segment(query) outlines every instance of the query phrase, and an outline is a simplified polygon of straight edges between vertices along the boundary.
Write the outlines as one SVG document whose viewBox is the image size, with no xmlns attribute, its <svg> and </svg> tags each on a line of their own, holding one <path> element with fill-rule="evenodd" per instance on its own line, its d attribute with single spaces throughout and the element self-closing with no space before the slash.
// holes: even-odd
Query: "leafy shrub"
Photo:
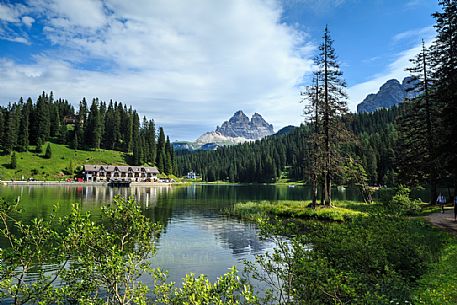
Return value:
<svg viewBox="0 0 457 305">
<path fill-rule="evenodd" d="M 380 304 L 399 303 L 404 304 L 411 301 L 413 288 L 415 287 L 417 279 L 427 272 L 430 263 L 437 260 L 447 239 L 445 235 L 434 230 L 421 220 L 379 214 L 356 218 L 347 223 L 311 223 L 304 234 L 296 234 L 287 242 L 277 233 L 281 228 L 269 229 L 265 232 L 273 232 L 270 237 L 279 245 L 273 252 L 259 257 L 258 262 L 263 270 L 248 269 L 254 277 L 263 280 L 273 279 L 270 288 L 277 301 L 287 298 L 288 304 Z"/>
<path fill-rule="evenodd" d="M 397 214 L 416 215 L 420 211 L 420 207 L 422 203 L 420 200 L 415 199 L 411 199 L 410 195 L 411 191 L 409 188 L 400 185 L 396 190 L 396 192 L 393 196 L 391 200 L 386 203 L 386 207 L 390 210 L 391 213 Z"/>
</svg>

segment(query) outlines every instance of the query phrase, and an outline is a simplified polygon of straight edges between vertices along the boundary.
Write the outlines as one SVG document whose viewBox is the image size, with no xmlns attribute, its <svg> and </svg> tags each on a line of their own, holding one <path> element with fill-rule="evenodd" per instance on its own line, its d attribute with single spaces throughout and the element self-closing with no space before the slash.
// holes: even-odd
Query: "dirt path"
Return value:
<svg viewBox="0 0 457 305">
<path fill-rule="evenodd" d="M 457 235 L 457 223 L 454 219 L 454 212 L 453 208 L 445 208 L 445 213 L 441 213 L 441 212 L 431 214 L 425 217 L 426 220 L 432 224 L 445 230 L 453 234 Z"/>
</svg>

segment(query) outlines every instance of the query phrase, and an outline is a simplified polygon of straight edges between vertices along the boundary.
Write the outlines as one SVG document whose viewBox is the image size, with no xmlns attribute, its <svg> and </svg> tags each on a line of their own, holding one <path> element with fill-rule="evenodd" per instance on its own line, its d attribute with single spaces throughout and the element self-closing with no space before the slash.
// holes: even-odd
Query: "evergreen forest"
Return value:
<svg viewBox="0 0 457 305">
<path fill-rule="evenodd" d="M 52 91 L 47 95 L 44 91 L 34 103 L 30 97 L 25 102 L 22 98 L 17 102 L 11 103 L 5 107 L 0 107 L 0 149 L 3 154 L 9 155 L 15 151 L 20 152 L 27 151 L 34 147 L 35 151 L 40 153 L 45 142 L 50 141 L 54 143 L 66 145 L 73 149 L 92 150 L 103 149 L 120 151 L 125 153 L 126 162 L 131 165 L 156 165 L 160 172 L 168 175 L 176 172 L 176 162 L 173 147 L 161 126 L 157 132 L 154 120 L 144 117 L 141 121 L 137 111 L 120 102 L 111 101 L 107 103 L 94 98 L 89 106 L 85 98 L 80 102 L 78 111 L 65 99 L 55 99 Z M 46 155 L 50 157 L 50 153 L 48 150 Z"/>
</svg>

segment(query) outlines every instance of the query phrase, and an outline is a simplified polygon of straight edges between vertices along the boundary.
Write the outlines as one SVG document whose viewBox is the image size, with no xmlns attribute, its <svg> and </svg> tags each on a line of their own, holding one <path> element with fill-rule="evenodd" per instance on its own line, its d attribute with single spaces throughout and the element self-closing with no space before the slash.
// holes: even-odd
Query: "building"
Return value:
<svg viewBox="0 0 457 305">
<path fill-rule="evenodd" d="M 78 120 L 78 116 L 72 115 L 68 115 L 64 117 L 63 122 L 65 125 L 72 124 L 76 124 L 77 120 Z"/>
<path fill-rule="evenodd" d="M 95 182 L 125 181 L 136 182 L 150 182 L 157 181 L 157 176 L 159 172 L 156 167 L 138 166 L 124 166 L 102 165 L 84 165 L 84 169 L 83 173 L 86 181 Z"/>
<path fill-rule="evenodd" d="M 187 179 L 195 179 L 197 178 L 197 174 L 193 171 L 189 172 L 187 174 Z"/>
</svg>

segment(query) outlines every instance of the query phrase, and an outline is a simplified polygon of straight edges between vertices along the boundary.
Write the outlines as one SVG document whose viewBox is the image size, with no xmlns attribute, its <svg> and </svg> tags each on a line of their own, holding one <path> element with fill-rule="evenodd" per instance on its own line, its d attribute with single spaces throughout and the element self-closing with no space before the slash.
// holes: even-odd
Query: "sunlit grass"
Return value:
<svg viewBox="0 0 457 305">
<path fill-rule="evenodd" d="M 92 151 L 76 150 L 71 149 L 64 145 L 55 144 L 51 143 L 52 156 L 49 160 L 44 158 L 44 151 L 48 143 L 43 146 L 43 154 L 38 154 L 33 151 L 36 148 L 32 145 L 29 152 L 16 152 L 17 165 L 16 169 L 9 168 L 10 160 L 10 155 L 4 155 L 0 156 L 0 179 L 4 180 L 8 180 L 12 179 L 17 180 L 26 179 L 33 177 L 38 180 L 60 180 L 71 177 L 66 171 L 69 166 L 71 161 L 74 168 L 86 164 L 108 164 L 125 165 L 126 163 L 123 152 L 108 150 L 96 150 Z"/>
<path fill-rule="evenodd" d="M 326 207 L 318 206 L 314 209 L 309 206 L 309 202 L 301 201 L 295 201 L 283 200 L 281 201 L 262 201 L 254 202 L 252 201 L 235 204 L 233 210 L 228 212 L 231 214 L 246 219 L 255 220 L 262 216 L 275 216 L 287 218 L 316 219 L 321 220 L 344 221 L 352 217 L 366 214 L 361 209 L 359 210 L 347 208 L 343 205 L 349 205 L 349 201 L 334 202 L 334 207 Z M 367 204 L 353 202 L 353 206 L 365 205 Z"/>
</svg>

